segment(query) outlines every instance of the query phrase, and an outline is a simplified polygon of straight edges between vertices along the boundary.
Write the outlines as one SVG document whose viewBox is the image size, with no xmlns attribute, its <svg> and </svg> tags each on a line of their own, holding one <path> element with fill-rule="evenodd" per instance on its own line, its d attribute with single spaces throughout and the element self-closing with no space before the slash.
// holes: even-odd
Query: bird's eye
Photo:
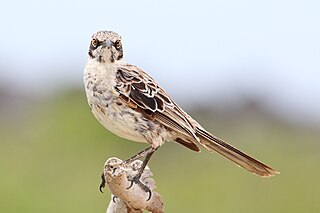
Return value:
<svg viewBox="0 0 320 213">
<path fill-rule="evenodd" d="M 121 41 L 119 40 L 118 39 L 115 43 L 115 45 L 116 49 L 120 49 L 121 47 Z"/>
<path fill-rule="evenodd" d="M 98 41 L 96 38 L 93 38 L 91 42 L 91 46 L 95 48 L 97 47 L 99 42 Z"/>
</svg>

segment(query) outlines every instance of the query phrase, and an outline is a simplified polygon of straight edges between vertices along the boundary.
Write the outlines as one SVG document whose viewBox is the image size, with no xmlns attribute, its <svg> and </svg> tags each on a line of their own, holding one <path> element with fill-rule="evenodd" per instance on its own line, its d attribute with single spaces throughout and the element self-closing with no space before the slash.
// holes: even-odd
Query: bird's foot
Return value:
<svg viewBox="0 0 320 213">
<path fill-rule="evenodd" d="M 136 184 L 143 190 L 147 193 L 149 194 L 147 201 L 149 201 L 150 200 L 152 195 L 152 191 L 143 183 L 140 181 L 141 175 L 141 173 L 138 173 L 137 175 L 133 177 L 130 181 L 131 181 L 131 183 L 129 187 L 126 189 L 130 189 L 133 185 L 134 184 Z"/>
<path fill-rule="evenodd" d="M 116 203 L 116 199 L 117 197 L 113 195 L 112 197 L 112 201 L 115 203 Z"/>
<path fill-rule="evenodd" d="M 100 192 L 103 193 L 103 188 L 105 188 L 106 181 L 105 178 L 104 173 L 102 173 L 101 178 L 101 182 L 99 188 Z"/>
</svg>

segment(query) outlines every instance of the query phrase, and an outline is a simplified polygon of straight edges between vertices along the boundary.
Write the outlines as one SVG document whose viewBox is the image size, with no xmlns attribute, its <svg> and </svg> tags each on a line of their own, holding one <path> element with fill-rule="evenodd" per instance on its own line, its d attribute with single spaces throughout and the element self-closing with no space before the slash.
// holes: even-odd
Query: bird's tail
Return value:
<svg viewBox="0 0 320 213">
<path fill-rule="evenodd" d="M 215 151 L 247 170 L 259 176 L 264 177 L 270 177 L 274 175 L 274 174 L 278 174 L 280 173 L 276 171 L 270 167 L 259 161 L 251 157 L 239 150 L 225 142 L 221 139 L 212 135 L 205 130 L 197 127 L 196 130 L 196 134 L 199 138 L 200 139 L 199 143 L 204 147 L 210 151 Z"/>
</svg>

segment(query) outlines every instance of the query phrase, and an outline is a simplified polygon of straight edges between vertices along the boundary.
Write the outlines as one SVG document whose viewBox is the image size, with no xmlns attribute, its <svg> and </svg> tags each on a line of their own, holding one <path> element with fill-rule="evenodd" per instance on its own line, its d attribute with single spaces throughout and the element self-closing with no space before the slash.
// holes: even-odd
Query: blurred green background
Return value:
<svg viewBox="0 0 320 213">
<path fill-rule="evenodd" d="M 162 194 L 167 212 L 309 212 L 318 212 L 320 208 L 319 198 L 320 188 L 318 182 L 320 178 L 319 129 L 293 126 L 264 113 L 256 104 L 251 103 L 237 111 L 214 110 L 202 107 L 189 111 L 195 118 L 201 121 L 207 129 L 277 169 L 281 174 L 269 179 L 262 179 L 239 168 L 216 154 L 211 154 L 204 150 L 200 154 L 194 153 L 177 144 L 167 143 L 155 154 L 150 164 L 158 187 L 158 191 Z M 108 133 L 95 119 L 88 108 L 83 90 L 71 90 L 56 94 L 46 99 L 25 101 L 24 110 L 18 111 L 11 117 L 6 117 L 7 113 L 2 114 L 1 124 L 0 163 L 0 197 L 1 201 L 0 212 L 104 212 L 110 199 L 108 190 L 103 194 L 99 193 L 100 174 L 106 159 L 115 156 L 125 159 L 144 148 L 144 144 L 128 142 Z"/>
<path fill-rule="evenodd" d="M 98 30 L 113 30 L 122 35 L 125 60 L 145 70 L 171 95 L 174 100 L 209 131 L 281 172 L 281 174 L 269 179 L 262 179 L 237 167 L 222 157 L 203 150 L 199 155 L 175 143 L 166 143 L 151 159 L 150 165 L 160 193 L 164 200 L 166 212 L 277 213 L 320 212 L 320 43 L 320 1 L 310 0 L 301 1 L 279 0 L 260 1 L 214 0 L 184 0 L 90 1 L 46 0 L 16 1 L 2 1 L 0 11 L 0 212 L 12 213 L 73 212 L 104 212 L 111 198 L 107 189 L 103 195 L 98 190 L 103 166 L 107 158 L 114 156 L 125 159 L 144 149 L 147 145 L 123 140 L 105 130 L 92 115 L 87 104 L 82 81 L 82 75 L 91 35 Z"/>
</svg>

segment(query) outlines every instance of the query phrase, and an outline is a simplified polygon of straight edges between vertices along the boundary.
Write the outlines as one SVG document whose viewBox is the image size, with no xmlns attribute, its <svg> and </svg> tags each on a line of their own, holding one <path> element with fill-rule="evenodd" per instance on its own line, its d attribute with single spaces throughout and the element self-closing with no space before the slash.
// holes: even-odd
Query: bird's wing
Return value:
<svg viewBox="0 0 320 213">
<path fill-rule="evenodd" d="M 181 144 L 195 151 L 199 151 L 199 149 L 194 142 L 197 142 L 210 151 L 215 151 L 232 161 L 238 165 L 253 173 L 263 177 L 269 177 L 279 173 L 267 165 L 255 159 L 220 139 L 212 135 L 203 128 L 177 105 L 170 98 L 162 88 L 158 86 L 154 79 L 137 67 L 132 65 L 125 65 L 118 68 L 116 77 L 117 79 L 117 84 L 115 88 L 120 94 L 120 97 L 127 102 L 130 107 L 142 112 L 151 119 L 153 119 L 170 129 L 175 131 L 187 137 L 184 138 L 177 138 L 176 141 Z"/>
<path fill-rule="evenodd" d="M 142 70 L 134 65 L 124 65 L 118 67 L 116 76 L 117 82 L 115 89 L 120 93 L 120 97 L 128 103 L 130 107 L 140 111 L 146 115 L 170 129 L 182 134 L 190 138 L 190 136 L 199 141 L 199 139 L 195 133 L 195 128 L 181 108 L 173 101 L 161 87 L 159 87 L 155 80 Z"/>
</svg>

